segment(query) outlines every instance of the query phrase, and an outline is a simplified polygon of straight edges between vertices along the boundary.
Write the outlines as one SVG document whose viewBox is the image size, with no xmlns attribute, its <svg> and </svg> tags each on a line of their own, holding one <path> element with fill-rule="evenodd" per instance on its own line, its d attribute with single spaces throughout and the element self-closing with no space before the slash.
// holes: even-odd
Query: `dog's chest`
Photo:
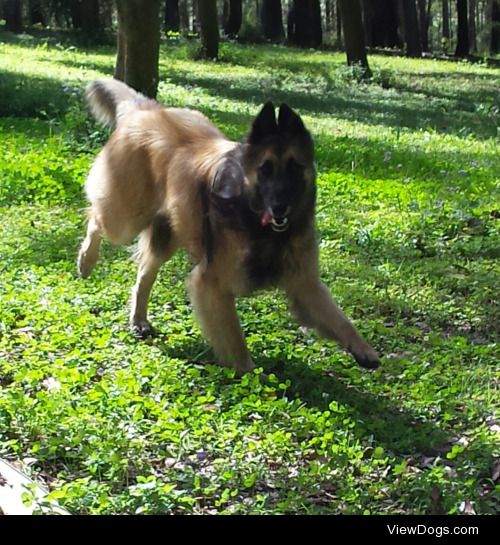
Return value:
<svg viewBox="0 0 500 545">
<path fill-rule="evenodd" d="M 247 277 L 253 288 L 261 288 L 274 285 L 278 282 L 285 268 L 285 259 L 288 237 L 282 233 L 271 232 L 249 238 L 248 245 L 248 250 L 244 265 Z"/>
</svg>

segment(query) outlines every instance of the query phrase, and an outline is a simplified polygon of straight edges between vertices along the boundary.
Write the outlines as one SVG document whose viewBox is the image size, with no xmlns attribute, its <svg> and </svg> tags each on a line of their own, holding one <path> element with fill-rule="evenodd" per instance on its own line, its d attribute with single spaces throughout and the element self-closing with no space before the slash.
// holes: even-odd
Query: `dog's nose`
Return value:
<svg viewBox="0 0 500 545">
<path fill-rule="evenodd" d="M 271 207 L 271 213 L 273 217 L 277 219 L 285 217 L 287 215 L 289 208 L 287 205 L 283 205 L 279 204 L 280 205 L 275 205 Z"/>
</svg>

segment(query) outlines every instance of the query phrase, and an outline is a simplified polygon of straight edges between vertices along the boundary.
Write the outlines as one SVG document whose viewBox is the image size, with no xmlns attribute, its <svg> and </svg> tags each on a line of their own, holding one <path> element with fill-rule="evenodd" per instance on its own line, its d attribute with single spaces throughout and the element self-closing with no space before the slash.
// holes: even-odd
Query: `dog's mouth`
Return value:
<svg viewBox="0 0 500 545">
<path fill-rule="evenodd" d="M 286 231 L 289 227 L 289 223 L 288 216 L 290 212 L 290 208 L 288 208 L 285 214 L 279 218 L 274 216 L 268 208 L 262 213 L 261 220 L 261 226 L 265 227 L 270 224 L 273 231 L 278 232 L 282 232 Z"/>
</svg>

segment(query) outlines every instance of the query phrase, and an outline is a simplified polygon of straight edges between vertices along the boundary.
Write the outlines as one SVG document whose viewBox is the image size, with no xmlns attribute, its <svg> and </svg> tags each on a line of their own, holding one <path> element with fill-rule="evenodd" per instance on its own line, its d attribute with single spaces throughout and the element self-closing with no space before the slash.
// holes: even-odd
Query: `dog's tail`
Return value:
<svg viewBox="0 0 500 545">
<path fill-rule="evenodd" d="M 115 79 L 98 79 L 89 84 L 85 92 L 85 96 L 91 110 L 96 119 L 107 126 L 114 127 L 119 117 L 124 114 L 127 108 L 121 107 L 126 103 L 133 105 L 138 105 L 151 102 L 156 105 L 156 103 L 128 86 L 124 83 Z"/>
</svg>

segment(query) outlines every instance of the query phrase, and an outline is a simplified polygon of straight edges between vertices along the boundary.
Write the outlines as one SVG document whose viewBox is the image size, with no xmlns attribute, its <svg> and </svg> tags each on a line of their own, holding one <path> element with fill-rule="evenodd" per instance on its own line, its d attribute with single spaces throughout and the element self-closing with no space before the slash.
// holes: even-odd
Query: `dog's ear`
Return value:
<svg viewBox="0 0 500 545">
<path fill-rule="evenodd" d="M 247 141 L 251 144 L 256 144 L 263 140 L 267 136 L 275 134 L 278 129 L 276 121 L 274 105 L 269 100 L 263 107 L 257 116 L 254 121 Z"/>
<path fill-rule="evenodd" d="M 244 172 L 242 167 L 237 160 L 226 159 L 218 168 L 212 182 L 211 189 L 212 193 L 223 199 L 230 199 L 239 197 L 242 194 L 244 182 Z"/>
<path fill-rule="evenodd" d="M 278 126 L 280 132 L 287 132 L 293 134 L 303 133 L 307 131 L 302 120 L 299 115 L 294 112 L 287 104 L 282 104 L 279 109 Z"/>
</svg>

